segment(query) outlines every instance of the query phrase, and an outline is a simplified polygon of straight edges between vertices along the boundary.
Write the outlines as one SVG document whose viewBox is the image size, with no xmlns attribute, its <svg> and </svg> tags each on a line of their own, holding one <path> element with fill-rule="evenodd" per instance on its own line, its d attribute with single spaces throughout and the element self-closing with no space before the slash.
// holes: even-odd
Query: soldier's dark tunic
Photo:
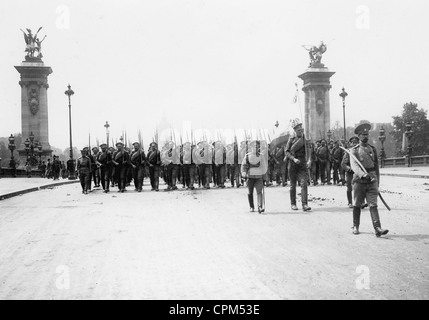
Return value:
<svg viewBox="0 0 429 320">
<path fill-rule="evenodd" d="M 83 193 L 87 193 L 89 188 L 89 183 L 91 175 L 91 168 L 92 164 L 90 159 L 88 156 L 84 155 L 77 159 L 77 169 L 79 176 L 80 182 L 82 187 L 82 191 Z"/>
<path fill-rule="evenodd" d="M 304 139 L 304 137 L 299 138 L 297 137 L 291 137 L 288 141 L 285 148 L 287 158 L 289 158 L 288 170 L 289 174 L 290 182 L 290 197 L 291 205 L 296 205 L 296 189 L 297 181 L 299 181 L 301 186 L 301 201 L 303 206 L 308 204 L 308 179 L 309 181 L 308 171 L 306 166 L 307 160 Z M 298 164 L 294 163 L 294 158 L 298 159 L 301 162 Z"/>
<path fill-rule="evenodd" d="M 344 171 L 342 170 L 341 163 L 343 156 L 343 151 L 340 147 L 336 146 L 335 146 L 332 152 L 333 173 L 333 176 L 334 184 L 340 183 L 340 179 L 343 185 L 345 184 Z"/>
<path fill-rule="evenodd" d="M 147 160 L 149 167 L 149 171 L 150 179 L 152 190 L 158 191 L 159 189 L 159 182 L 160 166 L 161 162 L 160 155 L 160 151 L 158 150 L 152 151 L 154 150 L 149 150 L 148 154 L 147 155 Z"/>
<path fill-rule="evenodd" d="M 111 153 L 107 150 L 106 151 L 102 151 L 97 154 L 97 160 L 100 164 L 100 175 L 101 183 L 103 190 L 109 192 L 110 188 L 111 169 L 112 163 L 112 157 Z"/>
<path fill-rule="evenodd" d="M 192 154 L 194 150 L 194 146 L 182 146 L 182 151 L 180 156 L 181 158 L 182 167 L 183 171 L 183 177 L 182 177 L 184 185 L 186 185 L 187 188 L 194 189 L 195 178 L 195 174 L 196 166 Z"/>
<path fill-rule="evenodd" d="M 114 154 L 114 159 L 117 164 L 115 169 L 117 174 L 118 184 L 118 188 L 121 192 L 125 191 L 126 183 L 127 171 L 130 159 L 130 155 L 124 150 L 120 150 L 122 151 L 117 151 L 115 155 Z"/>
<path fill-rule="evenodd" d="M 135 149 L 131 155 L 131 162 L 134 167 L 133 168 L 133 178 L 135 186 L 135 189 L 140 192 L 142 191 L 144 176 L 146 157 L 144 153 L 144 151 L 140 150 L 135 151 Z"/>
</svg>

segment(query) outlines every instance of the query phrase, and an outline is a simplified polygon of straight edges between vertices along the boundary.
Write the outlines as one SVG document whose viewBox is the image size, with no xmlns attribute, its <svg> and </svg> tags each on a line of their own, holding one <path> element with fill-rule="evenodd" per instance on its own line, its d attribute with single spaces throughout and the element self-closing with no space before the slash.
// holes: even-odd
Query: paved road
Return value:
<svg viewBox="0 0 429 320">
<path fill-rule="evenodd" d="M 248 212 L 245 188 L 203 191 L 149 192 L 146 184 L 144 193 L 127 192 L 123 194 L 95 191 L 88 195 L 82 195 L 78 184 L 68 185 L 26 194 L 0 201 L 0 299 L 353 299 L 429 299 L 429 217 L 429 187 L 424 179 L 385 177 L 382 182 L 382 192 L 393 211 L 380 207 L 382 226 L 391 230 L 386 238 L 374 237 L 368 210 L 363 211 L 360 236 L 351 235 L 351 210 L 346 207 L 345 187 L 319 186 L 310 188 L 312 212 L 291 212 L 287 188 L 277 187 L 266 189 L 267 216 Z"/>
</svg>

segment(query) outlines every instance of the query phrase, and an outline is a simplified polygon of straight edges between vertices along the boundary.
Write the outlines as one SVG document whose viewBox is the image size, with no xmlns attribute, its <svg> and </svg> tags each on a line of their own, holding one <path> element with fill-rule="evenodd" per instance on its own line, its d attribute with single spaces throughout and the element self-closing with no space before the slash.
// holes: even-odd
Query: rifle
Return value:
<svg viewBox="0 0 429 320">
<path fill-rule="evenodd" d="M 347 152 L 351 159 L 353 159 L 358 165 L 362 171 L 366 174 L 368 174 L 368 173 L 364 167 L 356 157 L 348 150 L 343 147 L 339 147 L 342 149 L 346 152 Z M 380 192 L 378 192 L 378 197 L 379 195 L 380 199 L 385 206 L 390 212 L 391 210 L 391 209 L 387 203 L 385 201 L 382 196 Z"/>
</svg>

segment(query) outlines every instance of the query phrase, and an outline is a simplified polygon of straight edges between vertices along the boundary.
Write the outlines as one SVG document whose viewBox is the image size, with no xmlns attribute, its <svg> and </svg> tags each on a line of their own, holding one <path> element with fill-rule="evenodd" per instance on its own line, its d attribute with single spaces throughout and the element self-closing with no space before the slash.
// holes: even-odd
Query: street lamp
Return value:
<svg viewBox="0 0 429 320">
<path fill-rule="evenodd" d="M 109 130 L 110 124 L 109 126 L 108 122 L 107 120 L 104 126 L 106 129 L 106 138 L 107 148 L 109 148 Z"/>
<path fill-rule="evenodd" d="M 383 169 L 384 165 L 385 153 L 384 147 L 384 143 L 386 139 L 385 132 L 385 130 L 383 126 L 382 125 L 379 131 L 379 139 L 381 143 L 381 150 L 380 154 L 381 160 L 381 166 Z"/>
<path fill-rule="evenodd" d="M 11 152 L 11 159 L 9 163 L 9 166 L 12 170 L 12 176 L 14 177 L 16 176 L 15 171 L 16 167 L 16 163 L 14 159 L 13 152 L 14 151 L 16 147 L 15 142 L 15 138 L 12 133 L 11 135 L 8 139 L 9 142 L 8 147 Z"/>
<path fill-rule="evenodd" d="M 408 161 L 408 167 L 410 167 L 412 166 L 412 162 L 411 158 L 412 152 L 411 138 L 412 138 L 414 132 L 412 130 L 412 124 L 411 122 L 407 122 L 406 125 L 406 129 L 405 133 L 407 137 L 408 145 L 407 151 Z"/>
<path fill-rule="evenodd" d="M 39 156 L 39 165 L 43 164 L 42 163 L 41 156 L 42 158 L 42 145 L 40 141 L 37 145 Z"/>
<path fill-rule="evenodd" d="M 344 134 L 344 140 L 347 141 L 346 134 L 346 130 L 345 113 L 345 99 L 348 95 L 343 86 L 342 91 L 339 95 L 342 99 L 343 103 L 343 118 Z"/>
<path fill-rule="evenodd" d="M 27 154 L 27 162 L 29 162 L 30 166 L 33 166 L 37 164 L 37 160 L 35 157 L 35 153 L 34 149 L 36 148 L 38 143 L 35 143 L 34 138 L 35 138 L 33 132 L 31 132 L 29 136 L 25 141 L 24 143 L 26 152 Z"/>
<path fill-rule="evenodd" d="M 70 158 L 67 162 L 68 172 L 69 170 L 69 175 L 68 179 L 70 180 L 74 180 L 76 179 L 75 172 L 75 162 L 73 158 L 72 136 L 72 132 L 71 111 L 71 97 L 74 93 L 74 92 L 71 88 L 70 84 L 69 83 L 68 88 L 68 90 L 64 93 L 68 96 L 69 108 L 69 122 L 70 142 Z"/>
<path fill-rule="evenodd" d="M 328 129 L 327 133 L 328 141 L 332 140 L 331 139 L 332 133 L 330 129 Z"/>
</svg>

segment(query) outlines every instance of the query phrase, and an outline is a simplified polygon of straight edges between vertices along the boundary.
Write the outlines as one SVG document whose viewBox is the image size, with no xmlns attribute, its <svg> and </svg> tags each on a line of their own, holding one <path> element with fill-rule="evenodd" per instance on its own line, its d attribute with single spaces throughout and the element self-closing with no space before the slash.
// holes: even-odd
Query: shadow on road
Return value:
<svg viewBox="0 0 429 320">
<path fill-rule="evenodd" d="M 416 234 L 414 235 L 389 235 L 385 238 L 398 239 L 403 239 L 409 241 L 417 241 L 429 239 L 429 234 Z"/>
</svg>

